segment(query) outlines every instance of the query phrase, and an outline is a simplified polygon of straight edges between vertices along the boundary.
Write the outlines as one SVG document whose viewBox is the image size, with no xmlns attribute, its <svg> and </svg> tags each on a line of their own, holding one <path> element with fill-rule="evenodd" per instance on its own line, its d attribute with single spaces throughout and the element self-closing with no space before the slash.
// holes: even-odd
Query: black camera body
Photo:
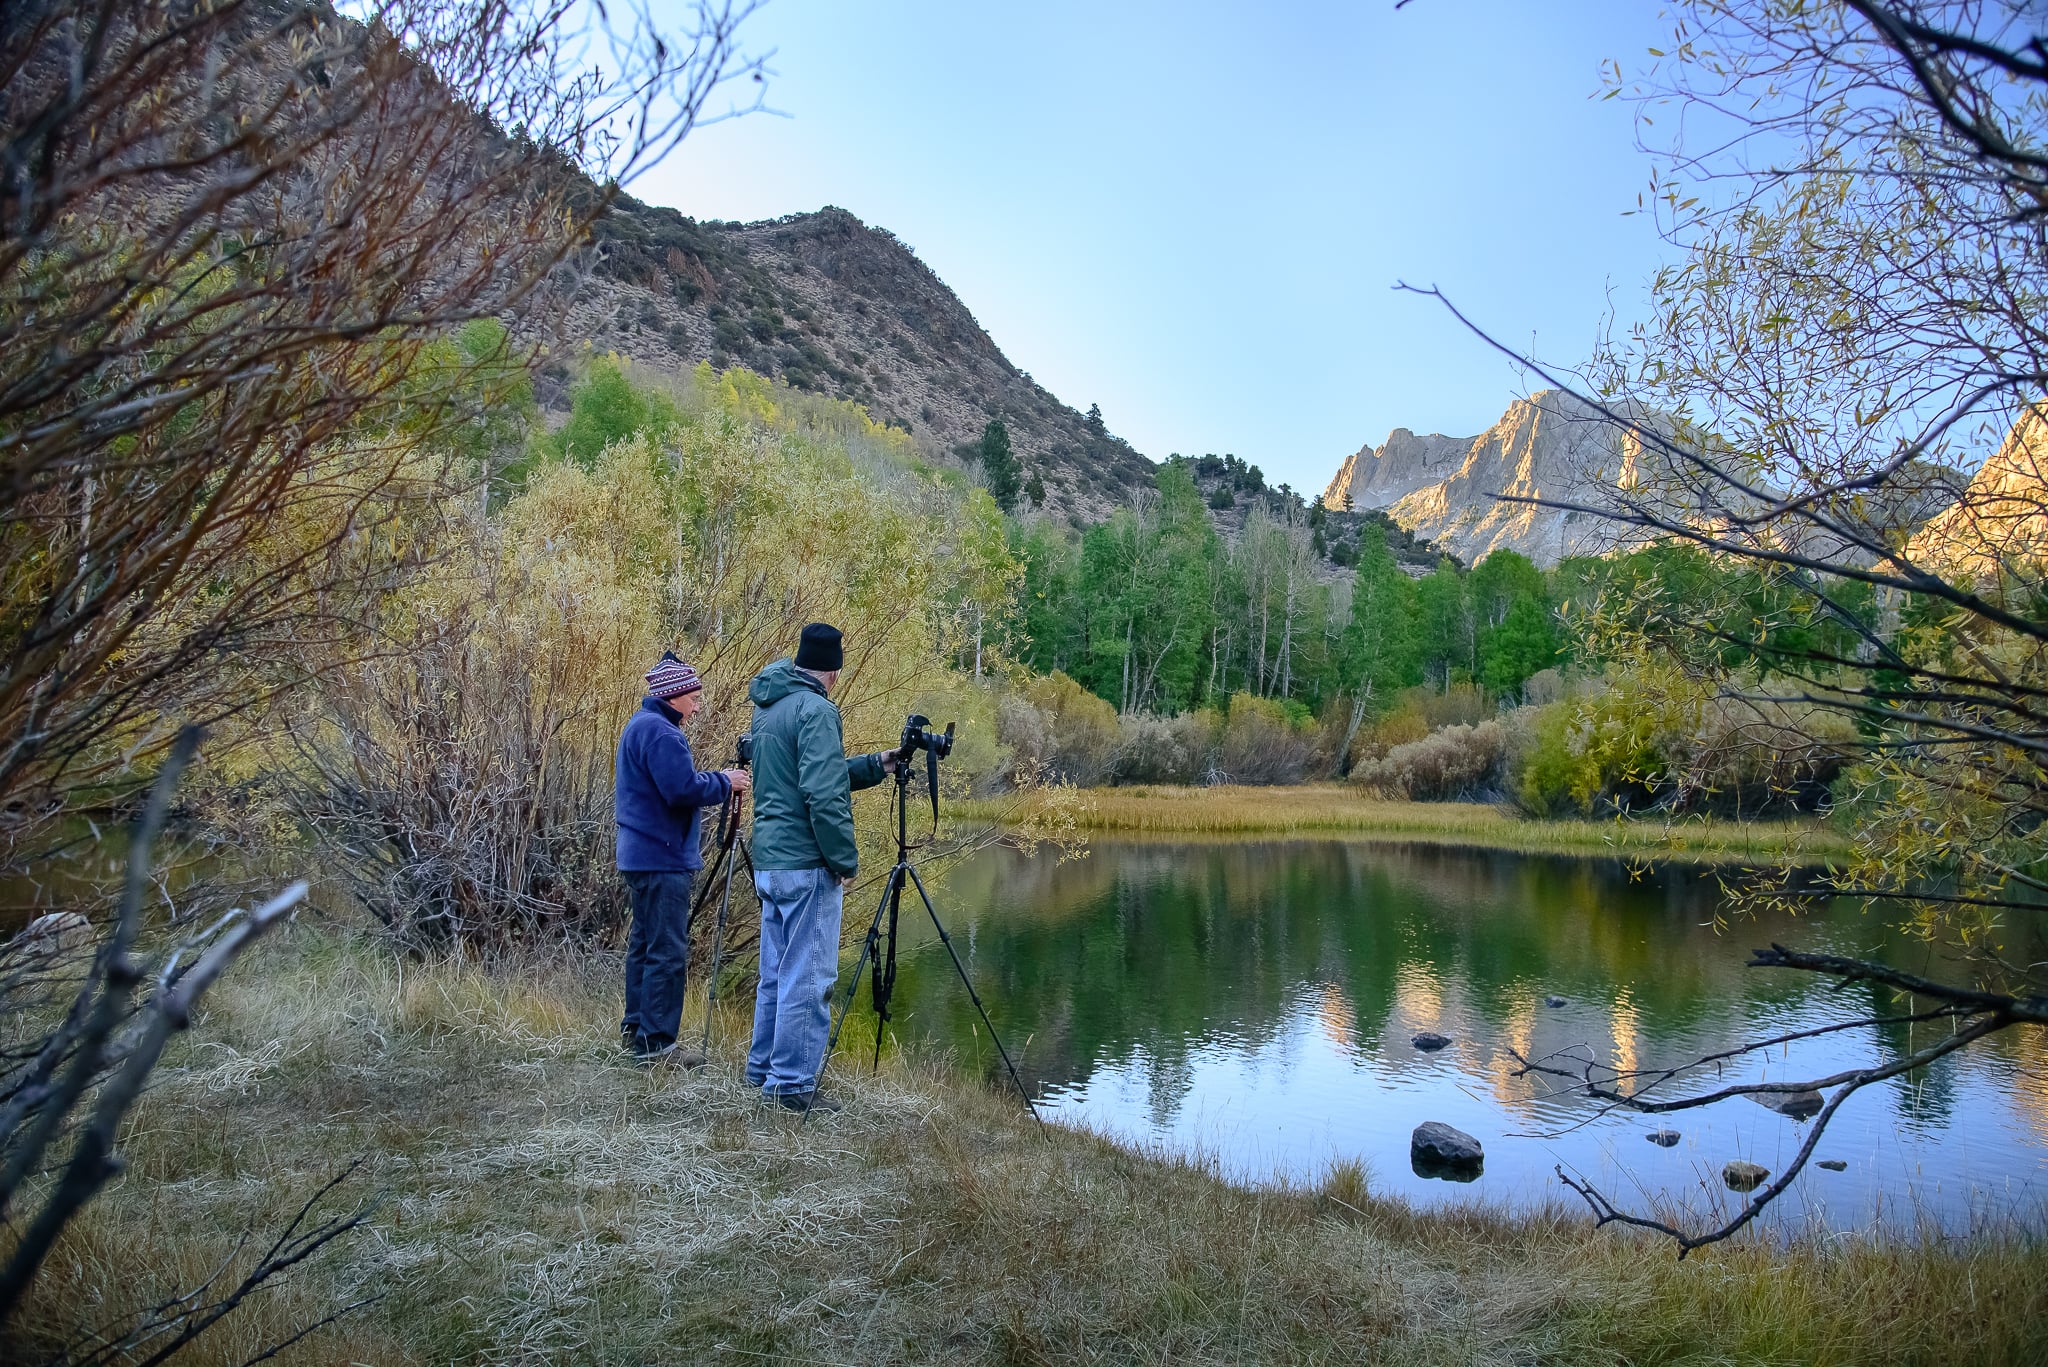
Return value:
<svg viewBox="0 0 2048 1367">
<path fill-rule="evenodd" d="M 910 714 L 901 735 L 897 757 L 899 764 L 907 765 L 918 750 L 927 750 L 936 758 L 943 758 L 949 755 L 954 745 L 954 724 L 949 722 L 942 734 L 929 730 L 930 723 L 928 718 L 918 714 Z"/>
<path fill-rule="evenodd" d="M 754 744 L 754 738 L 750 731 L 739 736 L 736 742 L 735 758 L 737 767 L 744 769 L 749 767 L 753 756 Z"/>
</svg>

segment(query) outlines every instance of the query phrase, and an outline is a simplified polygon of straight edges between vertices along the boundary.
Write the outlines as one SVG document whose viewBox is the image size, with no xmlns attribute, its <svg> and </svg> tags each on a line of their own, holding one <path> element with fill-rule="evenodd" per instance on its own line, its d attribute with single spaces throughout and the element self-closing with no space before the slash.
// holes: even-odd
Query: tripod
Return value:
<svg viewBox="0 0 2048 1367">
<path fill-rule="evenodd" d="M 909 856 L 911 846 L 907 834 L 907 809 L 911 767 L 907 755 L 899 751 L 894 776 L 897 856 L 866 935 L 819 1068 L 820 1085 L 860 985 L 863 969 L 873 960 L 871 1000 L 877 1014 L 874 1065 L 878 1067 L 884 1026 L 890 1019 L 890 1005 L 896 978 L 899 912 L 906 883 L 914 886 L 963 986 L 997 1048 L 1008 1074 L 1044 1132 L 1045 1124 L 998 1034 Z M 927 747 L 927 777 L 935 826 L 937 815 L 937 752 Z M 886 934 L 882 929 L 885 914 L 887 918 Z"/>
<path fill-rule="evenodd" d="M 724 875 L 714 934 L 713 958 L 706 984 L 707 995 L 705 1018 L 700 1052 L 708 1056 L 724 933 L 731 899 L 733 876 L 738 860 L 733 857 L 735 850 L 746 862 L 751 875 L 754 871 L 750 849 L 739 834 L 740 818 L 739 794 L 729 795 L 721 809 L 718 833 L 718 854 L 698 892 L 686 923 L 685 936 L 706 903 L 713 887 L 718 883 L 721 866 Z"/>
</svg>

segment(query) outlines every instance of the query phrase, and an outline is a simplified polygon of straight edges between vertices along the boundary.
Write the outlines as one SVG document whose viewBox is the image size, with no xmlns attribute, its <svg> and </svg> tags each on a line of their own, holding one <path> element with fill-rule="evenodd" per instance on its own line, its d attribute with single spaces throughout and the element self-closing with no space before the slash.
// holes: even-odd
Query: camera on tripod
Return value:
<svg viewBox="0 0 2048 1367">
<path fill-rule="evenodd" d="M 943 733 L 935 733 L 929 729 L 930 722 L 927 717 L 917 714 L 910 714 L 901 735 L 896 757 L 899 765 L 906 765 L 919 749 L 927 750 L 936 758 L 943 758 L 949 755 L 954 745 L 954 723 L 948 722 Z"/>
<path fill-rule="evenodd" d="M 826 1042 L 826 1060 L 831 1059 L 862 981 L 863 970 L 872 962 L 871 1001 L 878 1017 L 874 1038 L 874 1065 L 878 1068 L 883 1039 L 889 1021 L 897 974 L 899 917 L 905 889 L 914 889 L 1015 1086 L 1043 1128 L 1043 1118 L 994 1027 L 953 942 L 911 860 L 911 851 L 937 840 L 939 829 L 938 760 L 950 754 L 955 742 L 953 723 L 934 733 L 926 716 L 909 714 L 893 757 L 895 764 L 894 810 L 896 855 Z M 908 831 L 913 758 L 920 749 L 926 753 L 926 785 L 932 812 L 932 841 L 911 842 Z"/>
<path fill-rule="evenodd" d="M 737 739 L 735 749 L 736 766 L 740 768 L 750 768 L 754 747 L 754 737 L 751 731 L 740 735 Z"/>
</svg>

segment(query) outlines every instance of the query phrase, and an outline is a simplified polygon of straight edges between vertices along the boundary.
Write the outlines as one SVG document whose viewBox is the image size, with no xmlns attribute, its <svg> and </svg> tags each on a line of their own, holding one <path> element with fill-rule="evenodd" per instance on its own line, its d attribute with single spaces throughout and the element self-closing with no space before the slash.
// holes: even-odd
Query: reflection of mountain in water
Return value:
<svg viewBox="0 0 2048 1367">
<path fill-rule="evenodd" d="M 1421 1203 L 1455 1199 L 1407 1164 L 1411 1128 L 1438 1119 L 1483 1138 L 1488 1162 L 1472 1194 L 1516 1202 L 1559 1197 L 1559 1164 L 1674 1211 L 1713 1208 L 1731 1197 L 1712 1177 L 1732 1157 L 1780 1169 L 1810 1133 L 1811 1119 L 1744 1103 L 1655 1118 L 1606 1111 L 1558 1080 L 1517 1075 L 1517 1060 L 1568 1050 L 1618 1070 L 1665 1068 L 1771 1035 L 1895 1012 L 1898 1004 L 1800 975 L 1745 969 L 1751 947 L 1775 941 L 1928 967 L 1928 946 L 1851 907 L 1714 929 L 1721 907 L 1715 879 L 1684 868 L 1636 876 L 1618 862 L 1360 842 L 1102 844 L 1077 863 L 992 851 L 953 872 L 939 898 L 982 994 L 1030 1084 L 1059 1118 L 1211 1161 L 1250 1180 L 1317 1180 L 1335 1156 L 1373 1164 L 1376 1187 Z M 2011 1035 L 1851 1098 L 1829 1131 L 1823 1153 L 1849 1160 L 1843 1172 L 1801 1179 L 1770 1218 L 1780 1228 L 1860 1228 L 1886 1211 L 1964 1229 L 1983 1211 L 2048 1222 L 2048 1031 Z M 938 946 L 910 944 L 903 961 L 896 1021 L 905 1032 L 944 1043 L 997 1079 L 998 1061 Z M 1699 1076 L 1698 1083 L 1813 1076 L 1903 1055 L 1933 1038 L 1928 1024 L 1833 1031 Z M 1683 1133 L 1670 1149 L 1642 1142 L 1647 1130 L 1668 1123 Z M 1421 1029 L 1453 1038 L 1439 1053 L 1412 1046 Z M 2007 953 L 2048 958 L 2048 945 L 2007 943 Z"/>
<path fill-rule="evenodd" d="M 1035 1087 L 1075 1083 L 1106 1062 L 1143 1059 L 1155 1108 L 1167 1116 L 1187 1089 L 1190 1051 L 1224 1041 L 1248 1056 L 1261 1054 L 1301 1018 L 1353 1056 L 1376 1055 L 1395 1068 L 1426 1066 L 1409 1042 L 1416 1030 L 1439 1029 L 1462 1040 L 1457 1059 L 1480 1076 L 1500 1104 L 1535 1118 L 1537 1086 L 1512 1075 L 1508 1046 L 1529 1057 L 1576 1046 L 1617 1067 L 1660 1066 L 1770 1032 L 1814 986 L 1791 975 L 1759 975 L 1743 968 L 1750 947 L 1778 940 L 1867 952 L 1883 925 L 1861 916 L 1735 924 L 1723 935 L 1712 926 L 1721 901 L 1714 878 L 1693 868 L 1634 873 L 1619 861 L 1333 841 L 1099 845 L 1088 858 L 1066 863 L 995 850 L 949 877 L 942 897 L 953 917 L 975 916 L 971 969 L 1002 1030 L 1022 1044 L 1027 1078 Z M 905 964 L 900 1016 L 915 1033 L 948 1040 L 973 1057 L 972 1008 L 940 962 L 919 954 Z M 1946 1082 L 1933 1078 L 1899 1099 L 1903 1119 L 1938 1121 L 1954 1103 Z M 1862 988 L 1834 996 L 1830 1010 L 1844 1017 L 1878 1005 Z M 1572 1010 L 1548 1010 L 1541 1003 L 1553 991 L 1572 998 Z M 1908 1047 L 1903 1034 L 1882 1042 L 1895 1051 Z"/>
</svg>

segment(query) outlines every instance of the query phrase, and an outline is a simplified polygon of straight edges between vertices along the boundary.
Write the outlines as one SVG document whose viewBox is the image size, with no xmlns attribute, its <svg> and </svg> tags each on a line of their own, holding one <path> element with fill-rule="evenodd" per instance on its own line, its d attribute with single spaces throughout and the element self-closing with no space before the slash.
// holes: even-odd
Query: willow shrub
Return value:
<svg viewBox="0 0 2048 1367">
<path fill-rule="evenodd" d="M 1120 747 L 1119 719 L 1114 707 L 1060 671 L 1049 675 L 1020 677 L 1002 699 L 997 716 L 999 738 L 1010 754 L 1009 778 L 1014 782 L 1027 782 L 1036 774 L 1079 786 L 1090 786 L 1113 779 Z"/>
<path fill-rule="evenodd" d="M 774 406 L 779 392 L 754 378 L 698 375 L 682 409 L 659 431 L 637 430 L 584 459 L 570 453 L 541 460 L 517 494 L 488 514 L 472 499 L 448 506 L 436 568 L 391 610 L 385 629 L 394 649 L 369 663 L 333 671 L 295 736 L 300 753 L 292 795 L 300 817 L 353 897 L 408 943 L 481 945 L 610 935 L 620 925 L 624 902 L 612 867 L 612 754 L 621 727 L 644 693 L 640 676 L 666 647 L 692 661 L 705 679 L 705 707 L 690 728 L 700 765 L 724 765 L 750 718 L 745 688 L 758 669 L 790 652 L 804 622 L 829 620 L 845 631 L 848 661 L 836 694 L 852 749 L 892 745 L 909 710 L 964 723 L 950 775 L 963 785 L 1002 766 L 992 699 L 957 668 L 964 621 L 973 608 L 956 587 L 973 579 L 954 548 L 963 499 L 922 472 L 905 449 L 856 410 L 832 416 L 859 431 L 790 420 Z M 886 838 L 884 802 L 856 802 L 865 867 L 876 867 Z"/>
<path fill-rule="evenodd" d="M 1317 765 L 1322 736 L 1311 715 L 1300 704 L 1241 693 L 1232 695 L 1223 725 L 1216 760 L 1216 781 L 1257 785 L 1298 783 Z"/>
<path fill-rule="evenodd" d="M 1713 693 L 1673 668 L 1654 666 L 1617 670 L 1603 686 L 1545 706 L 1520 708 L 1505 718 L 1510 738 L 1507 788 L 1523 808 L 1539 816 L 1596 815 L 1647 809 L 1752 817 L 1825 808 L 1856 747 L 1853 727 L 1839 715 L 1813 705 L 1729 692 Z"/>
<path fill-rule="evenodd" d="M 1413 741 L 1394 746 L 1382 757 L 1361 762 L 1350 775 L 1352 781 L 1385 797 L 1422 801 L 1484 800 L 1497 796 L 1501 790 L 1508 750 L 1508 732 L 1499 720 L 1486 720 L 1473 725 L 1451 724 Z"/>
</svg>

